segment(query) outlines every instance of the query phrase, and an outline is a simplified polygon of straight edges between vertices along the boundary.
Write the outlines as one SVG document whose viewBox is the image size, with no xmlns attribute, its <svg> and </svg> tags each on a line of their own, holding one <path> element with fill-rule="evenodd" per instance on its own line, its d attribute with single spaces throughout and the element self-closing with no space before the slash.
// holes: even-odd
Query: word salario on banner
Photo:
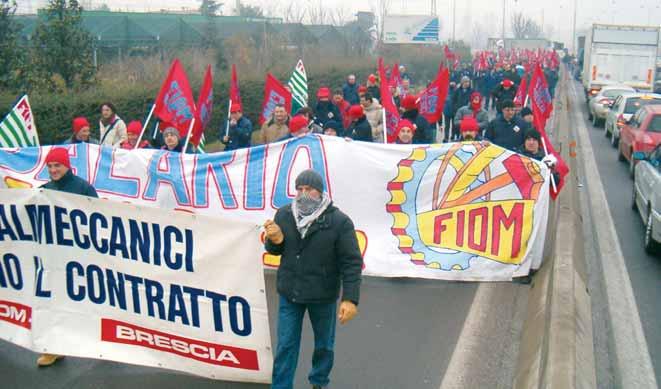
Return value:
<svg viewBox="0 0 661 389">
<path fill-rule="evenodd" d="M 113 202 L 46 190 L 11 190 L 0 191 L 0 337 L 34 350 L 85 357 L 110 359 L 123 362 L 170 368 L 215 378 L 266 383 L 270 375 L 270 342 L 262 268 L 257 260 L 236 262 L 236 258 L 257 258 L 261 250 L 257 231 L 252 223 L 236 221 L 215 225 L 224 220 L 200 217 L 186 213 L 123 205 Z M 223 367 L 225 372 L 213 369 Z"/>
<path fill-rule="evenodd" d="M 261 224 L 295 197 L 294 179 L 303 169 L 312 168 L 321 174 L 325 189 L 336 204 L 354 220 L 361 251 L 364 255 L 364 274 L 388 277 L 412 277 L 472 281 L 504 281 L 527 274 L 541 265 L 549 202 L 549 169 L 542 163 L 497 146 L 470 142 L 435 145 L 387 145 L 348 141 L 341 138 L 310 135 L 288 141 L 229 152 L 197 155 L 173 153 L 160 150 L 138 150 L 130 152 L 91 145 L 77 145 L 70 148 L 71 163 L 75 173 L 91 182 L 102 198 L 214 216 L 221 215 Z M 49 148 L 25 148 L 21 149 L 0 149 L 0 178 L 6 187 L 37 187 L 47 180 L 47 172 L 42 159 Z M 262 261 L 265 266 L 278 267 L 279 258 L 262 253 Z"/>
</svg>

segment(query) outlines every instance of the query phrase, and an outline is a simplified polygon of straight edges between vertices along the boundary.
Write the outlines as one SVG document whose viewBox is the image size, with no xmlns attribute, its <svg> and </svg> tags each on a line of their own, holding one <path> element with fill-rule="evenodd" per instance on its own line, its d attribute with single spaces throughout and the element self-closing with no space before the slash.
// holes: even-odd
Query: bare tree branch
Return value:
<svg viewBox="0 0 661 389">
<path fill-rule="evenodd" d="M 533 20 L 529 18 L 522 13 L 518 12 L 513 14 L 511 22 L 511 26 L 515 39 L 527 39 L 540 38 L 542 35 L 542 30 L 540 26 Z"/>
</svg>

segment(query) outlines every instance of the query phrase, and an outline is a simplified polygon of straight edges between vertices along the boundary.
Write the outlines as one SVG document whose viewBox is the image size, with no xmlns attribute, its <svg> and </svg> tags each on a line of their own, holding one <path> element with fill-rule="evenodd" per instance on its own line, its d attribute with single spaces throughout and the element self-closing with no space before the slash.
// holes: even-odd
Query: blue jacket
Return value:
<svg viewBox="0 0 661 389">
<path fill-rule="evenodd" d="M 360 101 L 358 91 L 358 85 L 356 84 L 351 85 L 347 83 L 343 86 L 343 94 L 344 100 L 348 101 L 351 105 L 354 105 L 359 104 Z"/>
<path fill-rule="evenodd" d="M 529 124 L 516 116 L 509 121 L 505 120 L 502 115 L 498 115 L 495 119 L 491 121 L 487 127 L 485 134 L 485 138 L 491 142 L 497 145 L 515 152 L 522 147 L 525 139 L 525 134 L 530 128 Z"/>
<path fill-rule="evenodd" d="M 235 125 L 230 125 L 228 134 L 229 138 L 228 142 L 224 142 L 224 134 L 221 135 L 221 139 L 222 143 L 226 145 L 225 151 L 233 150 L 250 147 L 251 138 L 252 134 L 252 123 L 246 117 L 242 116 Z"/>
</svg>

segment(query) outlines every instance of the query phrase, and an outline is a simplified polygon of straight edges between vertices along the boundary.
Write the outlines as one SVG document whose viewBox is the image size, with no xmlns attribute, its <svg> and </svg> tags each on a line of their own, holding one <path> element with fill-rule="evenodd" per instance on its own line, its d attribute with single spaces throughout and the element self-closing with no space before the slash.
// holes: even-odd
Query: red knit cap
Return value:
<svg viewBox="0 0 661 389">
<path fill-rule="evenodd" d="M 358 92 L 361 93 L 366 93 L 367 91 L 367 87 L 363 85 L 361 85 L 360 87 L 359 85 Z"/>
<path fill-rule="evenodd" d="M 360 118 L 365 115 L 364 114 L 363 106 L 359 105 L 353 105 L 349 108 L 348 112 L 348 116 L 351 118 L 355 119 Z"/>
<path fill-rule="evenodd" d="M 507 79 L 504 79 L 502 83 L 504 87 L 508 87 L 508 88 L 513 86 L 514 84 L 511 80 Z"/>
<path fill-rule="evenodd" d="M 69 156 L 67 149 L 62 147 L 53 147 L 46 156 L 45 161 L 46 164 L 51 163 L 59 163 L 67 167 L 67 168 L 71 168 Z"/>
<path fill-rule="evenodd" d="M 72 128 L 74 133 L 78 133 L 79 131 L 85 127 L 90 127 L 90 125 L 88 121 L 85 117 L 77 117 L 73 120 L 72 124 Z"/>
<path fill-rule="evenodd" d="M 307 118 L 305 116 L 301 115 L 297 115 L 290 119 L 289 124 L 289 129 L 291 133 L 295 133 L 306 127 L 309 123 Z"/>
<path fill-rule="evenodd" d="M 140 121 L 138 121 L 134 120 L 129 123 L 127 127 L 127 133 L 133 134 L 139 136 L 142 131 L 142 125 Z"/>
<path fill-rule="evenodd" d="M 401 103 L 401 107 L 408 111 L 409 110 L 417 109 L 418 107 L 418 100 L 416 96 L 412 95 L 407 95 L 402 99 Z"/>
<path fill-rule="evenodd" d="M 230 109 L 230 113 L 233 113 L 242 112 L 242 108 L 241 104 L 235 103 L 233 103 Z"/>
<path fill-rule="evenodd" d="M 330 89 L 327 87 L 321 87 L 320 89 L 319 87 L 317 94 L 317 98 L 329 98 L 330 96 Z"/>
<path fill-rule="evenodd" d="M 376 79 L 377 80 L 375 75 L 374 74 L 370 74 L 368 77 L 368 81 L 371 83 L 376 83 Z"/>
<path fill-rule="evenodd" d="M 479 124 L 475 118 L 471 116 L 467 116 L 462 119 L 460 125 L 460 129 L 462 133 L 468 131 L 475 131 L 475 132 L 479 131 Z"/>
<path fill-rule="evenodd" d="M 399 131 L 404 128 L 407 127 L 411 129 L 414 134 L 416 130 L 416 129 L 415 125 L 410 121 L 406 119 L 402 119 L 404 120 L 400 120 L 397 127 L 397 134 L 399 134 Z"/>
</svg>

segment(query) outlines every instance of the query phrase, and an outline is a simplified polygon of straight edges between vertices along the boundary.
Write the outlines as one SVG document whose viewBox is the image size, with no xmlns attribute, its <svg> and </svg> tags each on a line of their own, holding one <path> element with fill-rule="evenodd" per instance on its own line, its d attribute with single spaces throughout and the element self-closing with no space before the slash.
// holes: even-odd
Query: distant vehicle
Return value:
<svg viewBox="0 0 661 389">
<path fill-rule="evenodd" d="M 635 94 L 624 94 L 616 98 L 607 115 L 605 123 L 605 136 L 610 137 L 612 146 L 616 148 L 620 137 L 620 131 L 637 111 L 643 106 L 650 104 L 661 104 L 661 94 L 633 93 Z"/>
<path fill-rule="evenodd" d="M 589 109 L 589 119 L 592 120 L 593 125 L 596 127 L 602 123 L 604 123 L 611 106 L 617 97 L 626 93 L 635 93 L 636 91 L 632 87 L 625 85 L 604 86 L 594 97 L 590 98 L 588 103 Z"/>
<path fill-rule="evenodd" d="M 659 43 L 659 27 L 652 27 L 593 24 L 586 36 L 583 66 L 582 81 L 587 96 L 595 96 L 604 85 L 618 84 L 626 84 L 640 91 L 653 91 L 657 50 Z"/>
<path fill-rule="evenodd" d="M 661 146 L 657 146 L 649 155 L 642 153 L 636 153 L 633 158 L 639 161 L 635 169 L 632 200 L 632 208 L 638 212 L 646 226 L 644 244 L 645 249 L 648 253 L 653 254 L 659 253 L 661 245 Z"/>
<path fill-rule="evenodd" d="M 618 159 L 621 161 L 629 161 L 630 171 L 633 178 L 636 161 L 632 156 L 637 152 L 648 153 L 654 150 L 661 142 L 661 105 L 648 105 L 639 109 L 628 123 L 622 128 L 620 141 L 618 147 Z"/>
</svg>

